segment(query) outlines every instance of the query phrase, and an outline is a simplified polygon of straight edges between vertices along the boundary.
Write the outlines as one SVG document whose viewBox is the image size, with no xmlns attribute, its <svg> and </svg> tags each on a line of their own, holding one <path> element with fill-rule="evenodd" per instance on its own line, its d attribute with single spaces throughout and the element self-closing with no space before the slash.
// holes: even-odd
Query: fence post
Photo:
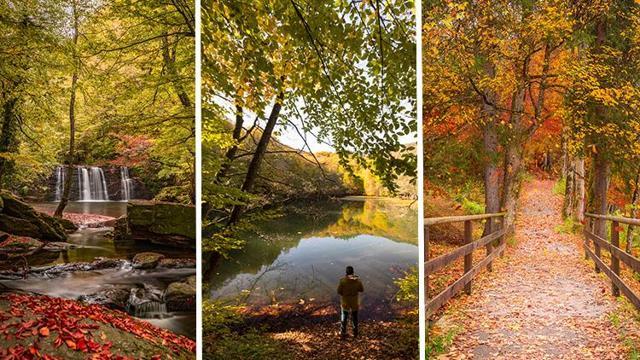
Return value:
<svg viewBox="0 0 640 360">
<path fill-rule="evenodd" d="M 505 228 L 504 219 L 504 215 L 501 215 L 500 218 L 500 226 L 498 230 L 504 230 Z M 506 234 L 503 234 L 500 238 L 499 246 L 502 246 L 506 241 Z M 501 253 L 500 254 L 500 258 L 504 257 L 505 249 L 504 251 L 504 247 Z"/>
<path fill-rule="evenodd" d="M 490 217 L 487 219 L 487 223 L 486 225 L 488 230 L 488 236 L 494 233 L 494 224 L 493 219 L 494 218 Z M 486 245 L 486 256 L 489 256 L 493 251 L 493 240 Z M 492 272 L 492 262 L 487 263 L 487 271 Z"/>
<path fill-rule="evenodd" d="M 615 247 L 619 248 L 619 231 L 618 233 L 619 223 L 616 221 L 612 221 L 611 228 L 611 245 L 615 246 Z M 620 275 L 620 265 L 619 260 L 615 255 L 614 251 L 610 251 L 611 259 L 611 268 L 614 273 L 618 276 Z M 618 297 L 620 296 L 620 290 L 612 281 L 612 290 L 613 296 Z"/>
<path fill-rule="evenodd" d="M 604 236 L 602 236 L 606 238 L 606 221 L 603 219 L 598 218 L 598 219 L 594 221 L 597 222 L 597 227 Z M 594 240 L 594 246 L 596 258 L 597 257 L 601 259 L 601 249 L 600 245 L 596 242 Z M 598 263 L 594 263 L 596 273 L 600 273 L 601 271 L 597 264 Z M 600 234 L 595 234 L 596 236 L 600 236 Z"/>
<path fill-rule="evenodd" d="M 589 260 L 589 255 L 587 249 L 589 247 L 590 241 L 589 237 L 585 234 L 584 248 L 585 256 L 585 260 Z M 587 217 L 586 231 L 588 232 L 592 232 L 592 219 L 591 217 Z"/>
<path fill-rule="evenodd" d="M 429 227 L 430 226 L 426 225 L 424 230 L 425 252 L 425 263 L 428 262 L 429 256 Z M 428 304 L 429 294 L 429 275 L 427 272 L 425 275 L 425 304 Z"/>
<path fill-rule="evenodd" d="M 469 244 L 473 241 L 472 224 L 471 220 L 466 220 L 464 223 L 464 240 L 465 244 Z M 464 274 L 468 273 L 472 268 L 472 259 L 473 255 L 471 251 L 469 254 L 464 256 Z M 471 295 L 471 291 L 472 285 L 471 281 L 465 286 L 465 290 L 468 295 Z"/>
</svg>

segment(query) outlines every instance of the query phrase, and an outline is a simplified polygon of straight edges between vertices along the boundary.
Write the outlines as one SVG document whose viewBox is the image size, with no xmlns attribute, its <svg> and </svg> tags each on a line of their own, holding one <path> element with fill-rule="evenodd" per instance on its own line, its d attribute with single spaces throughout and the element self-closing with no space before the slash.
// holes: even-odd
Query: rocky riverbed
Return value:
<svg viewBox="0 0 640 360">
<path fill-rule="evenodd" d="M 145 219 L 144 234 L 157 237 L 160 241 L 140 236 L 137 225 L 132 224 L 127 216 L 115 217 L 93 214 L 81 214 L 67 213 L 63 219 L 53 218 L 50 213 L 38 211 L 25 202 L 7 192 L 0 192 L 0 285 L 12 291 L 76 300 L 87 305 L 98 305 L 123 312 L 184 335 L 195 338 L 195 298 L 196 294 L 195 273 L 196 269 L 195 252 L 184 246 L 189 239 L 184 222 L 191 222 L 195 227 L 195 210 L 190 221 L 189 214 L 192 208 L 181 205 L 175 206 L 180 216 L 175 216 L 180 222 L 166 221 L 165 226 L 154 226 L 154 220 L 163 221 L 171 217 L 172 204 L 162 202 L 161 211 L 156 211 L 156 202 L 144 202 L 143 212 L 151 213 L 152 223 Z M 167 240 L 179 239 L 175 246 L 159 245 Z M 177 230 L 173 230 L 172 224 L 179 225 Z M 140 208 L 133 204 L 127 208 Z"/>
</svg>

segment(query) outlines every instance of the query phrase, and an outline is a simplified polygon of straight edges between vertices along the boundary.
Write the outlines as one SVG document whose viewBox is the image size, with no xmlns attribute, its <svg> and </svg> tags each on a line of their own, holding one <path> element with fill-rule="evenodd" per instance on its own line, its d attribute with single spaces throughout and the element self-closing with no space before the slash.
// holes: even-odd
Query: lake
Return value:
<svg viewBox="0 0 640 360">
<path fill-rule="evenodd" d="M 397 291 L 394 280 L 403 276 L 404 271 L 418 263 L 417 213 L 415 203 L 394 199 L 355 198 L 311 203 L 300 203 L 286 206 L 278 217 L 259 221 L 253 231 L 243 233 L 241 238 L 247 242 L 243 250 L 232 253 L 230 259 L 221 261 L 211 272 L 208 281 L 210 299 L 237 301 L 258 305 L 299 302 L 299 300 L 320 302 L 337 301 L 336 287 L 347 265 L 352 265 L 364 284 L 363 304 L 389 303 Z"/>
</svg>

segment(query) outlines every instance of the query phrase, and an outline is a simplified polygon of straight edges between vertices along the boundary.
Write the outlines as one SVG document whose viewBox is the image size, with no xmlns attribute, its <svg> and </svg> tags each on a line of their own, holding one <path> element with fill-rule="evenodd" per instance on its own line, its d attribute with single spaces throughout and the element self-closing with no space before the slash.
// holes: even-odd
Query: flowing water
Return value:
<svg viewBox="0 0 640 360">
<path fill-rule="evenodd" d="M 130 176 L 128 167 L 120 167 L 120 186 L 119 190 L 112 189 L 112 194 L 109 194 L 109 188 L 104 171 L 101 167 L 93 166 L 76 166 L 74 169 L 76 180 L 72 185 L 72 189 L 77 189 L 77 194 L 73 192 L 72 200 L 84 202 L 94 202 L 109 201 L 113 199 L 125 201 L 135 198 L 135 182 Z M 55 171 L 55 186 L 53 199 L 58 202 L 62 199 L 67 169 L 63 165 L 58 165 Z"/>
<path fill-rule="evenodd" d="M 128 302 L 128 309 L 132 315 L 139 317 L 156 325 L 190 337 L 195 338 L 195 313 L 187 312 L 168 313 L 162 299 L 163 290 L 172 282 L 181 281 L 187 277 L 195 274 L 195 269 L 155 269 L 147 270 L 133 269 L 128 262 L 119 268 L 70 272 L 58 277 L 31 276 L 23 280 L 5 280 L 0 282 L 10 288 L 23 290 L 46 295 L 74 299 L 113 288 L 132 289 Z M 69 235 L 68 243 L 76 246 L 61 252 L 41 252 L 28 259 L 31 267 L 78 262 L 91 262 L 97 257 L 130 260 L 135 254 L 146 251 L 159 252 L 170 258 L 194 258 L 193 250 L 162 248 L 150 243 L 130 241 L 114 241 L 111 236 L 112 228 L 86 228 Z M 115 217 L 126 214 L 126 203 L 118 202 L 69 202 L 66 211 L 78 213 L 97 214 Z M 58 203 L 31 204 L 40 211 L 52 211 Z"/>
<path fill-rule="evenodd" d="M 134 188 L 133 180 L 130 178 L 129 171 L 128 167 L 121 167 L 120 172 L 121 170 L 121 192 L 123 200 L 130 200 L 132 197 L 133 192 Z"/>
<path fill-rule="evenodd" d="M 214 299 L 240 300 L 259 305 L 305 301 L 325 302 L 337 300 L 336 289 L 338 280 L 343 276 L 345 267 L 351 264 L 364 283 L 363 305 L 390 302 L 398 290 L 393 280 L 402 276 L 404 271 L 418 263 L 417 211 L 408 202 L 391 199 L 369 199 L 361 198 L 290 206 L 284 209 L 284 216 L 259 222 L 256 232 L 243 234 L 246 245 L 242 250 L 232 254 L 232 258 L 221 263 L 212 270 L 209 279 L 210 297 Z"/>
</svg>

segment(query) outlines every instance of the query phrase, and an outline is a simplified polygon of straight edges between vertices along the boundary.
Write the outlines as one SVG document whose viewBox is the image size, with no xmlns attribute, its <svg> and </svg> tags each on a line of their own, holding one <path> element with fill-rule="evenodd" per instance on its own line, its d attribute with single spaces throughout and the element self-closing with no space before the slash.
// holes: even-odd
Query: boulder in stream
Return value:
<svg viewBox="0 0 640 360">
<path fill-rule="evenodd" d="M 196 260 L 188 258 L 164 258 L 159 261 L 157 267 L 160 268 L 173 269 L 192 268 L 196 268 Z"/>
<path fill-rule="evenodd" d="M 19 255 L 42 248 L 44 245 L 41 241 L 28 237 L 6 236 L 0 243 L 0 250 L 13 254 Z"/>
<path fill-rule="evenodd" d="M 195 207 L 192 205 L 187 205 L 176 203 L 137 200 L 128 202 L 127 211 L 127 215 L 128 237 L 137 241 L 148 241 L 157 244 L 166 246 L 195 248 L 196 229 L 195 218 Z"/>
<path fill-rule="evenodd" d="M 196 276 L 191 276 L 184 280 L 185 281 L 171 283 L 165 291 L 164 299 L 168 311 L 193 311 L 196 307 Z"/>
<path fill-rule="evenodd" d="M 14 195 L 6 191 L 0 191 L 1 206 L 0 207 L 0 230 L 14 235 L 34 238 L 45 241 L 66 241 L 67 237 L 65 229 L 59 220 L 46 214 L 38 212 L 32 207 Z"/>
<path fill-rule="evenodd" d="M 137 317 L 144 318 L 162 318 L 167 316 L 167 309 L 162 297 L 163 291 L 153 286 L 145 284 L 143 287 L 133 288 L 130 291 L 127 306 L 127 312 Z"/>
<path fill-rule="evenodd" d="M 135 255 L 132 261 L 133 267 L 137 269 L 152 269 L 158 266 L 159 262 L 164 258 L 164 255 L 158 253 L 150 252 L 142 252 L 144 253 L 139 253 Z"/>
<path fill-rule="evenodd" d="M 130 290 L 126 288 L 108 288 L 95 293 L 87 295 L 83 295 L 78 298 L 78 300 L 84 303 L 89 304 L 97 304 L 109 307 L 109 308 L 114 309 L 125 311 L 127 307 L 128 302 L 130 295 Z"/>
</svg>

